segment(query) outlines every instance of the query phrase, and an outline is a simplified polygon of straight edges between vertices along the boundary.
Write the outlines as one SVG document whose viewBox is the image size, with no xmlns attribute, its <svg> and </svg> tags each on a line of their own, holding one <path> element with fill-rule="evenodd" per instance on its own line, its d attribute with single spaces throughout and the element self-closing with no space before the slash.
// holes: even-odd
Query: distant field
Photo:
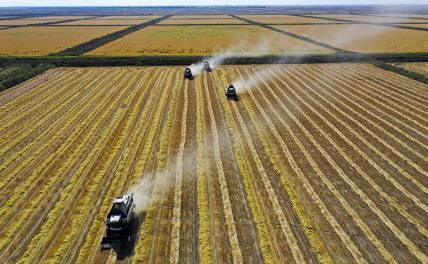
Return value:
<svg viewBox="0 0 428 264">
<path fill-rule="evenodd" d="M 108 20 L 94 19 L 90 19 L 88 20 L 81 20 L 69 22 L 67 22 L 59 24 L 60 25 L 135 25 L 143 23 L 148 21 L 150 20 L 134 20 L 130 19 L 118 20 Z"/>
<path fill-rule="evenodd" d="M 96 20 L 128 20 L 126 19 L 133 20 L 139 20 L 154 19 L 160 17 L 158 16 L 101 16 L 103 17 L 93 18 Z"/>
<path fill-rule="evenodd" d="M 234 18 L 228 15 L 176 15 L 171 18 L 172 19 L 218 19 L 222 18 L 231 19 Z"/>
<path fill-rule="evenodd" d="M 413 71 L 424 75 L 428 77 L 428 62 L 420 62 L 422 63 L 417 62 L 415 63 L 394 63 L 393 65 L 403 68 L 407 70 Z"/>
<path fill-rule="evenodd" d="M 377 14 L 371 14 L 374 15 L 378 16 L 395 17 L 409 17 L 413 18 L 428 19 L 428 14 L 424 15 L 425 14 L 405 14 L 387 13 L 379 13 Z"/>
<path fill-rule="evenodd" d="M 285 15 L 240 15 L 240 17 L 241 17 L 253 20 L 257 22 L 258 22 L 266 24 L 273 23 L 273 24 L 278 23 L 332 23 L 332 21 L 322 19 L 308 18 L 295 16 Z"/>
<path fill-rule="evenodd" d="M 273 27 L 281 29 L 331 45 L 335 47 L 355 52 L 372 53 L 380 53 L 415 52 L 428 52 L 428 32 L 379 26 L 371 25 L 351 25 L 345 24 L 341 25 L 318 26 L 314 25 L 308 26 L 275 26 Z"/>
<path fill-rule="evenodd" d="M 118 31 L 127 27 L 85 27 L 84 29 L 81 27 L 39 27 L 33 26 L 35 27 L 26 27 L 4 30 L 0 31 L 0 55 L 14 55 L 21 56 L 44 55 L 60 51 L 65 49 L 115 31 Z"/>
<path fill-rule="evenodd" d="M 426 23 L 427 21 L 428 20 L 420 19 L 399 18 L 391 17 L 386 17 L 382 16 L 374 17 L 376 16 L 358 15 L 337 15 L 328 14 L 324 15 L 316 15 L 317 17 L 324 18 L 322 17 L 329 18 L 333 18 L 357 21 L 376 23 L 394 23 L 407 22 L 422 23 Z"/>
<path fill-rule="evenodd" d="M 25 18 L 22 20 L 65 20 L 80 19 L 89 18 L 92 16 L 45 16 L 41 17 L 35 17 Z"/>
<path fill-rule="evenodd" d="M 409 27 L 422 28 L 428 28 L 428 23 L 424 24 L 404 24 L 404 25 L 402 24 L 398 24 L 396 25 Z"/>
<path fill-rule="evenodd" d="M 221 18 L 216 18 L 204 19 L 200 18 L 192 19 L 186 18 L 188 19 L 182 18 L 184 19 L 175 19 L 172 18 L 161 21 L 159 24 L 246 24 L 246 22 L 233 18 L 229 19 Z"/>
<path fill-rule="evenodd" d="M 89 53 L 89 55 L 179 55 L 205 55 L 227 50 L 232 50 L 238 52 L 288 53 L 292 54 L 309 53 L 328 53 L 328 50 L 303 41 L 299 40 L 256 26 L 232 26 L 195 26 L 177 27 L 173 26 L 153 27 L 148 27 L 137 32 L 133 33 L 99 48 Z"/>
<path fill-rule="evenodd" d="M 43 19 L 45 20 L 40 19 L 36 20 L 20 19 L 15 19 L 17 20 L 0 20 L 0 26 L 19 25 L 24 25 L 37 24 L 50 22 L 54 22 L 61 21 L 61 19 Z"/>
</svg>

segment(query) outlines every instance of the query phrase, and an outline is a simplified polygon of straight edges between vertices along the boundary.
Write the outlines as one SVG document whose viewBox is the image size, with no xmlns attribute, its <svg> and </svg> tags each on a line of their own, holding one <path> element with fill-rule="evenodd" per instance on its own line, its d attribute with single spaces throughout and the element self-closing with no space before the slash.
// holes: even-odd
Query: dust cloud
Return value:
<svg viewBox="0 0 428 264">
<path fill-rule="evenodd" d="M 139 182 L 133 185 L 128 189 L 127 193 L 134 193 L 134 201 L 136 205 L 135 212 L 138 213 L 146 212 L 151 203 L 163 202 L 167 194 L 175 185 L 175 181 L 177 174 L 178 167 L 181 167 L 182 181 L 189 179 L 189 175 L 193 175 L 192 166 L 196 161 L 196 149 L 188 153 L 186 153 L 182 160 L 173 162 L 165 169 L 157 173 L 148 173 L 144 174 Z M 153 192 L 155 184 L 161 193 L 156 194 Z"/>
</svg>

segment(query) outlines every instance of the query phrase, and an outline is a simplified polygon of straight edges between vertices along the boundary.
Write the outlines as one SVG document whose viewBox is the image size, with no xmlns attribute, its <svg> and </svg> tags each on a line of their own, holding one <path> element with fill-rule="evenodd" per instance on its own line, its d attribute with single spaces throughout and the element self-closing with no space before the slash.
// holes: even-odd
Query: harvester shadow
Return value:
<svg viewBox="0 0 428 264">
<path fill-rule="evenodd" d="M 134 248 L 138 237 L 138 231 L 140 227 L 144 222 L 146 216 L 146 212 L 144 211 L 145 212 L 135 213 L 134 218 L 132 222 L 131 232 L 130 239 L 125 245 L 119 246 L 114 246 L 113 249 L 116 253 L 116 259 L 119 260 L 123 260 L 132 256 L 134 252 Z"/>
</svg>

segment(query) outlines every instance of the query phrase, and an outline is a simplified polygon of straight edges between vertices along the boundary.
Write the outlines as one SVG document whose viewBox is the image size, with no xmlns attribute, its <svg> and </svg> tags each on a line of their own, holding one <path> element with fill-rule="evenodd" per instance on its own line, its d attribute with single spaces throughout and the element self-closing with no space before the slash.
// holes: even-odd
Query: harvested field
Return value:
<svg viewBox="0 0 428 264">
<path fill-rule="evenodd" d="M 94 19 L 90 19 L 88 20 L 84 20 L 68 22 L 62 23 L 58 25 L 135 25 L 144 23 L 150 20 L 133 20 L 129 19 L 119 20 L 108 20 Z"/>
<path fill-rule="evenodd" d="M 428 86 L 370 65 L 360 64 L 325 64 L 321 65 L 291 65 L 225 66 L 196 77 L 194 81 L 182 80 L 182 67 L 57 68 L 0 94 L 0 262 L 31 263 L 35 262 L 98 263 L 129 262 L 131 258 L 121 251 L 100 253 L 99 246 L 104 227 L 103 221 L 114 197 L 122 194 L 144 178 L 150 199 L 147 210 L 139 213 L 139 226 L 132 258 L 133 263 L 332 263 L 372 262 L 377 263 L 428 263 L 428 179 Z M 223 88 L 240 77 L 253 86 L 237 85 L 240 102 L 226 101 Z"/>
<path fill-rule="evenodd" d="M 423 28 L 428 29 L 428 23 L 424 23 L 426 24 L 397 24 L 395 25 L 401 26 L 412 27 L 419 28 Z"/>
<path fill-rule="evenodd" d="M 297 34 L 324 43 L 328 44 L 334 47 L 344 49 L 349 51 L 365 53 L 381 53 L 414 52 L 428 52 L 428 32 L 372 25 L 344 24 L 342 25 L 334 25 L 324 26 L 310 25 L 312 26 L 302 25 L 284 26 L 278 25 L 273 27 Z M 356 37 L 355 32 L 359 32 Z"/>
<path fill-rule="evenodd" d="M 240 20 L 234 18 L 230 19 L 219 18 L 217 19 L 210 18 L 210 19 L 183 19 L 174 19 L 173 17 L 168 19 L 164 20 L 157 24 L 248 24 Z"/>
<path fill-rule="evenodd" d="M 83 29 L 79 27 L 41 27 L 32 26 L 28 27 L 9 29 L 0 31 L 0 55 L 22 56 L 45 55 L 63 50 L 65 49 L 101 36 L 126 28 L 127 27 L 110 27 L 106 26 L 102 27 L 86 27 Z"/>
<path fill-rule="evenodd" d="M 171 19 L 179 19 L 177 20 L 186 19 L 234 19 L 234 18 L 228 15 L 174 15 L 176 16 L 172 16 Z"/>
<path fill-rule="evenodd" d="M 400 23 L 404 22 L 409 23 L 407 22 L 420 23 L 426 23 L 427 20 L 423 19 L 416 19 L 395 17 L 377 16 L 379 17 L 367 15 L 337 15 L 327 14 L 325 15 L 314 15 L 321 18 L 327 18 L 342 19 L 356 21 L 375 23 Z"/>
<path fill-rule="evenodd" d="M 151 26 L 130 34 L 113 42 L 107 44 L 88 53 L 90 55 L 118 55 L 122 56 L 143 55 L 205 55 L 223 51 L 247 52 L 300 54 L 305 53 L 328 53 L 332 51 L 270 30 L 255 26 L 244 25 L 246 26 L 231 25 L 229 26 L 188 26 L 184 27 L 176 26 Z"/>
<path fill-rule="evenodd" d="M 393 63 L 393 65 L 403 68 L 407 70 L 413 71 L 424 75 L 428 77 L 428 63 L 426 62 L 417 62 L 413 63 Z"/>
<path fill-rule="evenodd" d="M 25 18 L 22 20 L 67 20 L 82 19 L 89 18 L 92 16 L 44 16 L 40 17 L 35 17 Z"/>
<path fill-rule="evenodd" d="M 405 14 L 387 13 L 381 13 L 377 14 L 373 14 L 373 15 L 378 16 L 395 17 L 405 17 L 403 18 L 409 17 L 417 19 L 428 19 L 428 14 L 414 14 L 408 13 L 410 14 Z"/>
<path fill-rule="evenodd" d="M 282 23 L 286 24 L 291 23 L 291 24 L 296 23 L 332 23 L 332 21 L 322 19 L 310 18 L 288 15 L 240 15 L 240 17 L 246 18 L 251 20 L 265 24 L 271 24 Z"/>
<path fill-rule="evenodd" d="M 158 18 L 160 16 L 148 16 L 150 15 L 145 16 L 141 15 L 142 16 L 104 16 L 96 18 L 93 19 L 96 20 L 150 20 Z"/>
<path fill-rule="evenodd" d="M 0 26 L 20 25 L 25 25 L 36 24 L 61 21 L 62 20 L 47 20 L 49 19 L 41 20 L 35 20 L 21 19 L 17 19 L 15 20 L 0 20 Z"/>
</svg>

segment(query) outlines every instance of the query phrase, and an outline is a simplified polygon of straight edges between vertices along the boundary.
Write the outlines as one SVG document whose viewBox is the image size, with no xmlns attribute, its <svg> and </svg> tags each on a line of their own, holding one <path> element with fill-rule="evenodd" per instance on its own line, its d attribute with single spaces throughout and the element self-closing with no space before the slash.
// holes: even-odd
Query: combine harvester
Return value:
<svg viewBox="0 0 428 264">
<path fill-rule="evenodd" d="M 134 211 L 135 206 L 133 198 L 133 193 L 131 193 L 115 199 L 105 221 L 106 225 L 106 233 L 101 242 L 101 250 L 107 249 L 124 247 L 131 241 L 133 220 L 135 222 Z"/>
<path fill-rule="evenodd" d="M 237 94 L 236 89 L 233 85 L 234 84 L 230 84 L 226 89 L 225 95 L 226 93 L 227 100 L 230 100 L 239 101 L 239 98 Z"/>
<path fill-rule="evenodd" d="M 207 72 L 211 72 L 212 70 L 208 61 L 205 61 L 203 64 L 203 70 Z"/>
<path fill-rule="evenodd" d="M 191 68 L 186 68 L 184 72 L 184 78 L 189 80 L 193 80 L 193 75 L 190 69 Z"/>
</svg>

